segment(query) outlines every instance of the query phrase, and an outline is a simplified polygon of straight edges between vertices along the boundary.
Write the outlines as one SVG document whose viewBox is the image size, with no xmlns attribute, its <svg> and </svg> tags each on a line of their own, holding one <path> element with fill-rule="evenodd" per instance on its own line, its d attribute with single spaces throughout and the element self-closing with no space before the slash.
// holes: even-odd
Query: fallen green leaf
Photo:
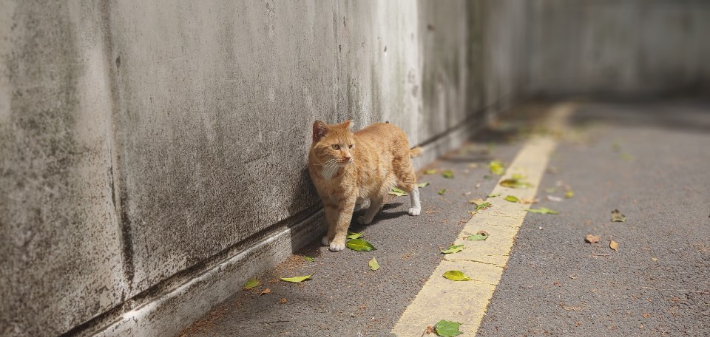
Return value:
<svg viewBox="0 0 710 337">
<path fill-rule="evenodd" d="M 549 187 L 551 188 L 546 188 L 545 191 L 546 192 L 551 194 L 556 192 L 556 187 Z"/>
<path fill-rule="evenodd" d="M 470 241 L 485 241 L 489 236 L 490 235 L 486 232 L 484 231 L 480 231 L 474 235 L 469 236 L 468 239 Z"/>
<path fill-rule="evenodd" d="M 438 172 L 438 169 L 428 169 L 430 170 L 426 170 L 423 172 L 425 175 L 429 175 L 434 174 Z"/>
<path fill-rule="evenodd" d="M 406 192 L 396 187 L 392 187 L 390 192 L 388 192 L 389 194 L 397 196 L 404 196 L 408 195 Z"/>
<path fill-rule="evenodd" d="M 612 148 L 614 152 L 620 152 L 621 150 L 621 145 L 618 141 L 614 141 L 616 142 L 612 143 Z"/>
<path fill-rule="evenodd" d="M 564 197 L 568 199 L 569 199 L 573 198 L 574 194 L 575 193 L 571 190 L 567 190 L 565 193 Z"/>
<path fill-rule="evenodd" d="M 294 283 L 299 283 L 304 281 L 308 279 L 311 279 L 312 275 L 311 273 L 311 275 L 301 276 L 286 278 L 279 278 L 283 281 Z"/>
<path fill-rule="evenodd" d="M 442 172 L 442 177 L 450 179 L 452 179 L 454 178 L 454 174 L 453 171 L 449 170 L 446 170 Z"/>
<path fill-rule="evenodd" d="M 484 203 L 477 204 L 476 207 L 476 211 L 483 210 L 484 210 L 491 207 L 492 206 L 490 202 L 482 202 Z"/>
<path fill-rule="evenodd" d="M 532 209 L 532 208 L 527 210 L 528 212 L 542 214 L 558 214 L 558 212 L 544 207 L 541 207 L 537 209 Z"/>
<path fill-rule="evenodd" d="M 364 234 L 360 232 L 360 233 L 353 232 L 348 230 L 346 238 L 349 239 L 357 239 L 363 236 Z"/>
<path fill-rule="evenodd" d="M 441 320 L 435 324 L 434 328 L 437 335 L 441 337 L 454 337 L 464 333 L 459 330 L 461 323 L 451 321 Z"/>
<path fill-rule="evenodd" d="M 462 245 L 450 245 L 450 247 L 449 248 L 445 250 L 441 250 L 441 253 L 446 254 L 451 254 L 456 253 L 462 251 L 464 246 Z"/>
<path fill-rule="evenodd" d="M 437 192 L 439 195 L 444 195 L 446 193 L 446 189 L 442 189 Z"/>
<path fill-rule="evenodd" d="M 369 251 L 376 250 L 376 248 L 371 244 L 365 240 L 363 239 L 352 239 L 354 240 L 349 240 L 346 244 L 347 247 L 353 250 L 358 251 Z"/>
<path fill-rule="evenodd" d="M 421 188 L 425 187 L 429 185 L 429 182 L 420 182 L 422 183 L 418 183 L 417 185 L 420 189 Z"/>
<path fill-rule="evenodd" d="M 465 275 L 462 271 L 452 270 L 448 271 L 443 274 L 444 277 L 450 280 L 457 281 L 467 281 L 471 279 Z"/>
<path fill-rule="evenodd" d="M 518 197 L 511 195 L 509 195 L 504 198 L 507 201 L 515 203 L 519 203 L 520 201 Z"/>
<path fill-rule="evenodd" d="M 256 279 L 250 279 L 244 284 L 243 289 L 244 290 L 246 290 L 251 289 L 260 285 L 260 281 Z"/>
<path fill-rule="evenodd" d="M 612 216 L 612 222 L 625 222 L 626 218 L 627 217 L 623 214 L 617 209 L 616 209 L 611 212 Z"/>
<path fill-rule="evenodd" d="M 368 263 L 369 266 L 371 270 L 375 271 L 379 269 L 380 266 L 379 265 L 375 257 L 373 257 Z"/>
<path fill-rule="evenodd" d="M 502 175 L 505 171 L 503 163 L 497 160 L 494 160 L 489 163 L 489 168 L 491 173 L 497 175 Z"/>
<path fill-rule="evenodd" d="M 500 196 L 502 194 L 498 193 L 495 193 L 497 194 L 489 194 L 487 197 L 491 198 Z"/>
<path fill-rule="evenodd" d="M 308 256 L 303 256 L 304 259 L 309 262 L 313 262 L 316 260 L 312 257 Z"/>
<path fill-rule="evenodd" d="M 528 182 L 517 180 L 519 179 L 507 179 L 500 182 L 500 185 L 504 187 L 512 188 L 517 189 L 524 189 L 532 187 L 533 185 Z"/>
</svg>

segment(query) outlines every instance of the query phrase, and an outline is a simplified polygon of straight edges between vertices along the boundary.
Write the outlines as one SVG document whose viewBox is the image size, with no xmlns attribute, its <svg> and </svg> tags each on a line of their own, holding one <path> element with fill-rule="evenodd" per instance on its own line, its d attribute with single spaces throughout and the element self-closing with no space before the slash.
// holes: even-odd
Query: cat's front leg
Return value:
<svg viewBox="0 0 710 337">
<path fill-rule="evenodd" d="M 327 231 L 326 235 L 322 239 L 322 245 L 326 246 L 330 246 L 330 244 L 333 240 L 335 235 L 335 230 L 338 219 L 338 205 L 334 203 L 328 203 L 324 202 L 324 210 L 326 221 L 327 227 Z"/>
<path fill-rule="evenodd" d="M 355 205 L 356 198 L 349 198 L 347 199 L 341 199 L 336 210 L 337 214 L 332 238 L 330 241 L 329 249 L 332 251 L 340 251 L 344 250 L 346 241 L 347 231 L 351 221 Z M 328 237 L 331 238 L 329 229 L 329 233 Z"/>
</svg>

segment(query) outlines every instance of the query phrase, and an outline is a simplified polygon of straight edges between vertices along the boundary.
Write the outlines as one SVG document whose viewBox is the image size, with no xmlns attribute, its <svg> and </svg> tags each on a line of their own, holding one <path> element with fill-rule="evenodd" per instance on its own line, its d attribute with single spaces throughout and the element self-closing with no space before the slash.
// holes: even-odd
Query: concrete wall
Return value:
<svg viewBox="0 0 710 337">
<path fill-rule="evenodd" d="M 534 0 L 529 3 L 529 27 L 527 76 L 528 92 L 547 94 L 587 93 L 644 95 L 672 91 L 685 91 L 710 86 L 710 44 L 708 37 L 710 30 L 710 2 L 699 0 L 679 0 L 675 1 L 653 0 L 581 0 L 577 1 L 555 0 Z"/>
<path fill-rule="evenodd" d="M 306 153 L 311 140 L 311 124 L 316 118 L 331 122 L 354 118 L 356 129 L 385 119 L 404 128 L 413 144 L 441 144 L 428 153 L 430 159 L 457 142 L 440 142 L 456 129 L 462 136 L 483 117 L 483 108 L 512 97 L 522 78 L 497 76 L 514 61 L 506 56 L 511 47 L 499 46 L 495 34 L 486 39 L 485 13 L 501 9 L 493 2 L 336 1 L 332 2 L 220 1 L 45 1 L 7 0 L 0 3 L 0 254 L 0 336 L 40 336 L 100 333 L 127 334 L 173 333 L 234 291 L 250 276 L 275 264 L 317 234 L 301 228 L 317 226 L 319 204 L 306 171 Z M 114 322 L 140 321 L 140 325 L 118 325 Z M 521 6 L 522 1 L 511 1 L 509 7 Z"/>
</svg>

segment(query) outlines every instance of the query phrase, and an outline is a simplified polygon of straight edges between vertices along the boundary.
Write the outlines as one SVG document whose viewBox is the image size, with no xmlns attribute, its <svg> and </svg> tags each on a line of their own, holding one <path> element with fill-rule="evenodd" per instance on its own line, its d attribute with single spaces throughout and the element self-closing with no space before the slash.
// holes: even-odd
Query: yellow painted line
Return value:
<svg viewBox="0 0 710 337">
<path fill-rule="evenodd" d="M 562 103 L 552 107 L 548 113 L 548 118 L 545 124 L 552 132 L 545 136 L 537 136 L 527 141 L 499 181 L 511 178 L 514 173 L 520 173 L 526 176 L 526 181 L 535 186 L 527 189 L 514 189 L 503 187 L 498 184 L 490 194 L 500 194 L 500 196 L 487 199 L 494 207 L 475 214 L 464 227 L 454 244 L 463 244 L 465 248 L 461 252 L 447 255 L 436 268 L 424 286 L 402 315 L 392 331 L 395 335 L 405 337 L 422 336 L 427 327 L 443 319 L 462 323 L 460 330 L 465 333 L 461 336 L 474 336 L 479 327 L 487 306 L 501 277 L 516 235 L 526 215 L 529 204 L 513 203 L 503 200 L 506 196 L 513 195 L 521 199 L 533 199 L 547 166 L 550 154 L 556 148 L 557 142 L 555 136 L 562 132 L 567 118 L 578 106 L 573 103 Z M 451 281 L 441 276 L 448 270 L 460 270 L 473 280 L 467 281 Z M 465 238 L 482 230 L 490 233 L 486 241 L 469 241 Z"/>
</svg>

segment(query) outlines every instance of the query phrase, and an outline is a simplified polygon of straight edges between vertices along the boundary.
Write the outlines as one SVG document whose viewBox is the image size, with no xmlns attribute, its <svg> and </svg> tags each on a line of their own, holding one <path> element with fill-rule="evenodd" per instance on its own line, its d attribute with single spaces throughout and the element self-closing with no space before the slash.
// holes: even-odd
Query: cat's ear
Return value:
<svg viewBox="0 0 710 337">
<path fill-rule="evenodd" d="M 313 125 L 313 142 L 317 142 L 321 139 L 327 134 L 328 130 L 327 125 L 323 122 L 319 120 L 316 120 Z"/>
<path fill-rule="evenodd" d="M 349 131 L 353 130 L 352 129 L 351 126 L 351 122 L 354 120 L 348 120 L 338 125 L 341 127 Z"/>
</svg>

